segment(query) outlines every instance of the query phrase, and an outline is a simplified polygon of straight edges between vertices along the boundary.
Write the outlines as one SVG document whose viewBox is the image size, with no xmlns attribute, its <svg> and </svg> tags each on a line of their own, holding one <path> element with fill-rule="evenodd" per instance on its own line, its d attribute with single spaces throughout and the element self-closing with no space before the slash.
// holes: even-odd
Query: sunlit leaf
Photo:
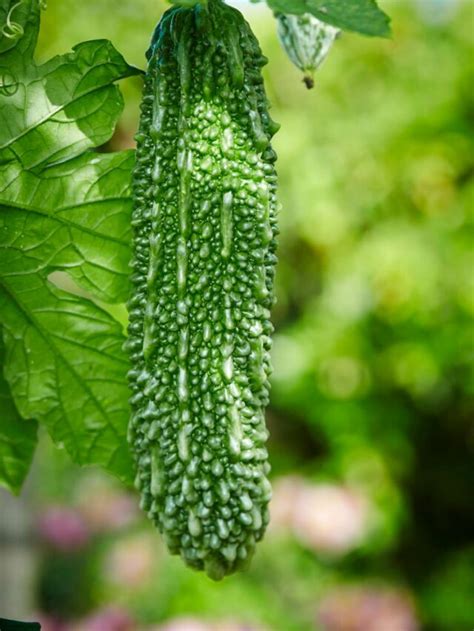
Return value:
<svg viewBox="0 0 474 631">
<path fill-rule="evenodd" d="M 56 443 L 63 444 L 75 462 L 82 464 L 99 464 L 129 482 L 133 471 L 126 443 L 128 414 L 126 378 L 127 360 L 122 348 L 124 337 L 121 325 L 91 300 L 69 294 L 47 280 L 52 271 L 66 272 L 87 292 L 105 302 L 123 302 L 128 292 L 130 202 L 130 178 L 134 152 L 100 154 L 93 150 L 110 139 L 124 103 L 115 81 L 140 72 L 129 65 L 107 40 L 82 42 L 70 53 L 55 57 L 41 66 L 32 59 L 39 25 L 39 0 L 26 0 L 17 7 L 2 2 L 0 20 L 17 23 L 16 37 L 0 37 L 0 64 L 3 74 L 0 90 L 0 315 L 6 347 L 4 369 L 17 409 L 23 418 L 34 418 L 45 425 Z"/>
</svg>

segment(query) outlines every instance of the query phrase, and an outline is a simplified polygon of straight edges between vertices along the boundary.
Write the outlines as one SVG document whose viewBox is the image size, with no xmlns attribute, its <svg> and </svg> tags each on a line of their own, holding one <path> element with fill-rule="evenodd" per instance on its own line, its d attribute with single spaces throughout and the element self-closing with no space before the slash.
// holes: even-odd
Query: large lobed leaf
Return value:
<svg viewBox="0 0 474 631">
<path fill-rule="evenodd" d="M 352 31 L 371 36 L 390 36 L 390 19 L 377 5 L 376 0 L 267 0 L 268 5 L 277 13 L 300 15 L 306 13 L 310 13 L 322 21 L 344 30 Z"/>
<path fill-rule="evenodd" d="M 93 302 L 59 289 L 47 280 L 52 271 L 65 271 L 84 289 L 104 302 L 122 302 L 128 293 L 129 228 L 130 222 L 130 176 L 134 158 L 131 151 L 103 155 L 93 150 L 111 137 L 124 103 L 115 81 L 139 72 L 128 64 L 107 40 L 83 42 L 67 54 L 55 57 L 43 65 L 36 65 L 33 56 L 39 25 L 39 0 L 25 0 L 15 7 L 11 0 L 0 0 L 0 23 L 5 24 L 7 15 L 25 30 L 21 38 L 0 37 L 0 67 L 4 74 L 0 98 L 0 316 L 6 353 L 2 366 L 18 411 L 23 418 L 33 418 L 46 426 L 55 442 L 63 445 L 76 463 L 101 465 L 127 482 L 132 479 L 132 466 L 126 443 L 128 416 L 126 376 L 127 361 L 122 348 L 124 337 L 120 324 Z M 0 419 L 0 441 L 8 432 L 22 441 L 26 452 L 28 430 L 12 434 L 12 420 L 18 425 L 19 418 L 2 412 Z M 25 472 L 17 474 L 10 487 L 17 489 Z"/>
</svg>

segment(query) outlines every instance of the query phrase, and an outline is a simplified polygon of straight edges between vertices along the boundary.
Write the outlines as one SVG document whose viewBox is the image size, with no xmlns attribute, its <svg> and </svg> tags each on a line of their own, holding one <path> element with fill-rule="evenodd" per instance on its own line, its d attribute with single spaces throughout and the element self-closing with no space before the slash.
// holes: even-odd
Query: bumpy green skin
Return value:
<svg viewBox="0 0 474 631">
<path fill-rule="evenodd" d="M 311 14 L 295 15 L 278 14 L 277 18 L 279 38 L 291 61 L 305 74 L 304 80 L 308 88 L 312 88 L 314 84 L 314 73 L 327 56 L 332 45 L 340 30 L 318 19 Z"/>
<path fill-rule="evenodd" d="M 163 16 L 152 41 L 142 107 L 134 182 L 134 229 L 133 292 L 129 304 L 129 349 L 133 368 L 128 375 L 133 392 L 129 439 L 135 453 L 142 505 L 164 535 L 171 552 L 180 554 L 188 565 L 205 571 L 216 580 L 247 563 L 267 524 L 270 494 L 264 411 L 269 399 L 271 324 L 276 241 L 275 154 L 269 143 L 278 126 L 270 119 L 260 69 L 266 62 L 247 23 L 238 11 L 214 0 L 205 7 L 172 8 Z"/>
</svg>

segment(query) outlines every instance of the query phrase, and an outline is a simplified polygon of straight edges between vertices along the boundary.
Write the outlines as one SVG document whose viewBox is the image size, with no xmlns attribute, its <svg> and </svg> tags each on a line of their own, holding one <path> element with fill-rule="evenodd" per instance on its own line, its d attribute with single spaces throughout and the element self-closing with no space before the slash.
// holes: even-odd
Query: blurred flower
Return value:
<svg viewBox="0 0 474 631">
<path fill-rule="evenodd" d="M 47 508 L 43 514 L 39 517 L 38 524 L 38 531 L 43 540 L 56 549 L 63 551 L 72 551 L 83 547 L 89 540 L 90 534 L 86 524 L 79 513 L 73 509 L 65 507 L 56 506 Z"/>
<path fill-rule="evenodd" d="M 157 628 L 156 631 L 211 631 L 212 627 L 207 623 L 191 618 L 186 618 L 178 618 L 171 620 Z"/>
<path fill-rule="evenodd" d="M 114 544 L 105 561 L 105 573 L 108 579 L 112 582 L 127 588 L 135 588 L 147 582 L 151 579 L 154 565 L 156 546 L 156 538 L 146 535 L 140 534 L 119 541 Z"/>
<path fill-rule="evenodd" d="M 352 489 L 328 484 L 322 484 L 304 488 L 296 498 L 294 519 L 293 526 L 296 534 L 306 543 L 315 549 L 339 554 L 343 554 L 358 544 L 366 532 L 367 518 L 366 504 L 361 496 Z"/>
<path fill-rule="evenodd" d="M 134 622 L 129 613 L 122 609 L 115 607 L 110 607 L 95 612 L 90 616 L 70 626 L 70 631 L 131 631 L 136 628 Z"/>
<path fill-rule="evenodd" d="M 311 484 L 297 477 L 287 477 L 274 484 L 274 494 L 270 509 L 272 518 L 272 527 L 285 527 L 291 530 L 297 538 L 312 549 L 333 554 L 343 554 L 356 546 L 366 535 L 368 527 L 368 506 L 366 500 L 354 489 L 346 486 L 326 483 Z"/>
<path fill-rule="evenodd" d="M 43 614 L 41 611 L 32 616 L 34 619 L 40 623 L 42 631 L 68 631 L 68 627 L 66 623 L 54 617 L 47 614 Z"/>
<path fill-rule="evenodd" d="M 387 588 L 368 587 L 336 588 L 327 594 L 320 604 L 318 615 L 318 621 L 325 631 L 415 631 L 419 629 L 412 601 L 406 593 Z"/>
<path fill-rule="evenodd" d="M 193 618 L 186 618 L 176 618 L 167 622 L 163 625 L 158 627 L 155 631 L 263 631 L 260 627 L 250 626 L 246 624 L 236 622 L 228 621 L 208 622 Z"/>
<path fill-rule="evenodd" d="M 104 478 L 97 476 L 89 476 L 81 480 L 78 490 L 77 503 L 79 509 L 85 520 L 92 530 L 100 532 L 105 530 L 118 529 L 127 525 L 137 518 L 139 513 L 136 499 L 131 495 L 119 490 Z"/>
<path fill-rule="evenodd" d="M 273 492 L 270 507 L 271 518 L 269 528 L 272 529 L 287 529 L 291 528 L 293 522 L 294 508 L 294 502 L 295 498 L 301 491 L 305 482 L 297 476 L 285 476 L 273 482 Z"/>
<path fill-rule="evenodd" d="M 72 621 L 55 618 L 46 614 L 39 613 L 34 617 L 40 622 L 42 631 L 134 631 L 136 627 L 135 623 L 128 612 L 123 609 L 116 607 L 108 607 L 103 609 L 95 611 L 91 615 L 81 619 Z"/>
</svg>

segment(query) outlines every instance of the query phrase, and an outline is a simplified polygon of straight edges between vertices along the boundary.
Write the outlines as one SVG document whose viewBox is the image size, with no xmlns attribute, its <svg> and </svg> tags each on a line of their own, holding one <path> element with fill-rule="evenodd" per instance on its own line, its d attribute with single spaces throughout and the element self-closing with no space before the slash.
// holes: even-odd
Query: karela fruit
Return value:
<svg viewBox="0 0 474 631">
<path fill-rule="evenodd" d="M 283 47 L 291 60 L 304 74 L 304 82 L 309 89 L 314 86 L 314 73 L 327 56 L 332 45 L 340 30 L 320 20 L 311 14 L 291 15 L 277 14 L 278 32 Z"/>
<path fill-rule="evenodd" d="M 264 411 L 269 399 L 271 320 L 276 242 L 276 155 L 269 142 L 278 127 L 270 118 L 261 73 L 266 60 L 242 14 L 218 0 L 211 0 L 205 5 L 172 8 L 163 15 L 149 48 L 134 175 L 134 250 L 131 297 L 129 303 L 129 350 L 132 367 L 128 376 L 132 390 L 129 436 L 135 455 L 142 506 L 161 531 L 171 552 L 180 554 L 187 564 L 218 579 L 247 563 L 268 522 L 268 504 L 271 494 Z"/>
</svg>

